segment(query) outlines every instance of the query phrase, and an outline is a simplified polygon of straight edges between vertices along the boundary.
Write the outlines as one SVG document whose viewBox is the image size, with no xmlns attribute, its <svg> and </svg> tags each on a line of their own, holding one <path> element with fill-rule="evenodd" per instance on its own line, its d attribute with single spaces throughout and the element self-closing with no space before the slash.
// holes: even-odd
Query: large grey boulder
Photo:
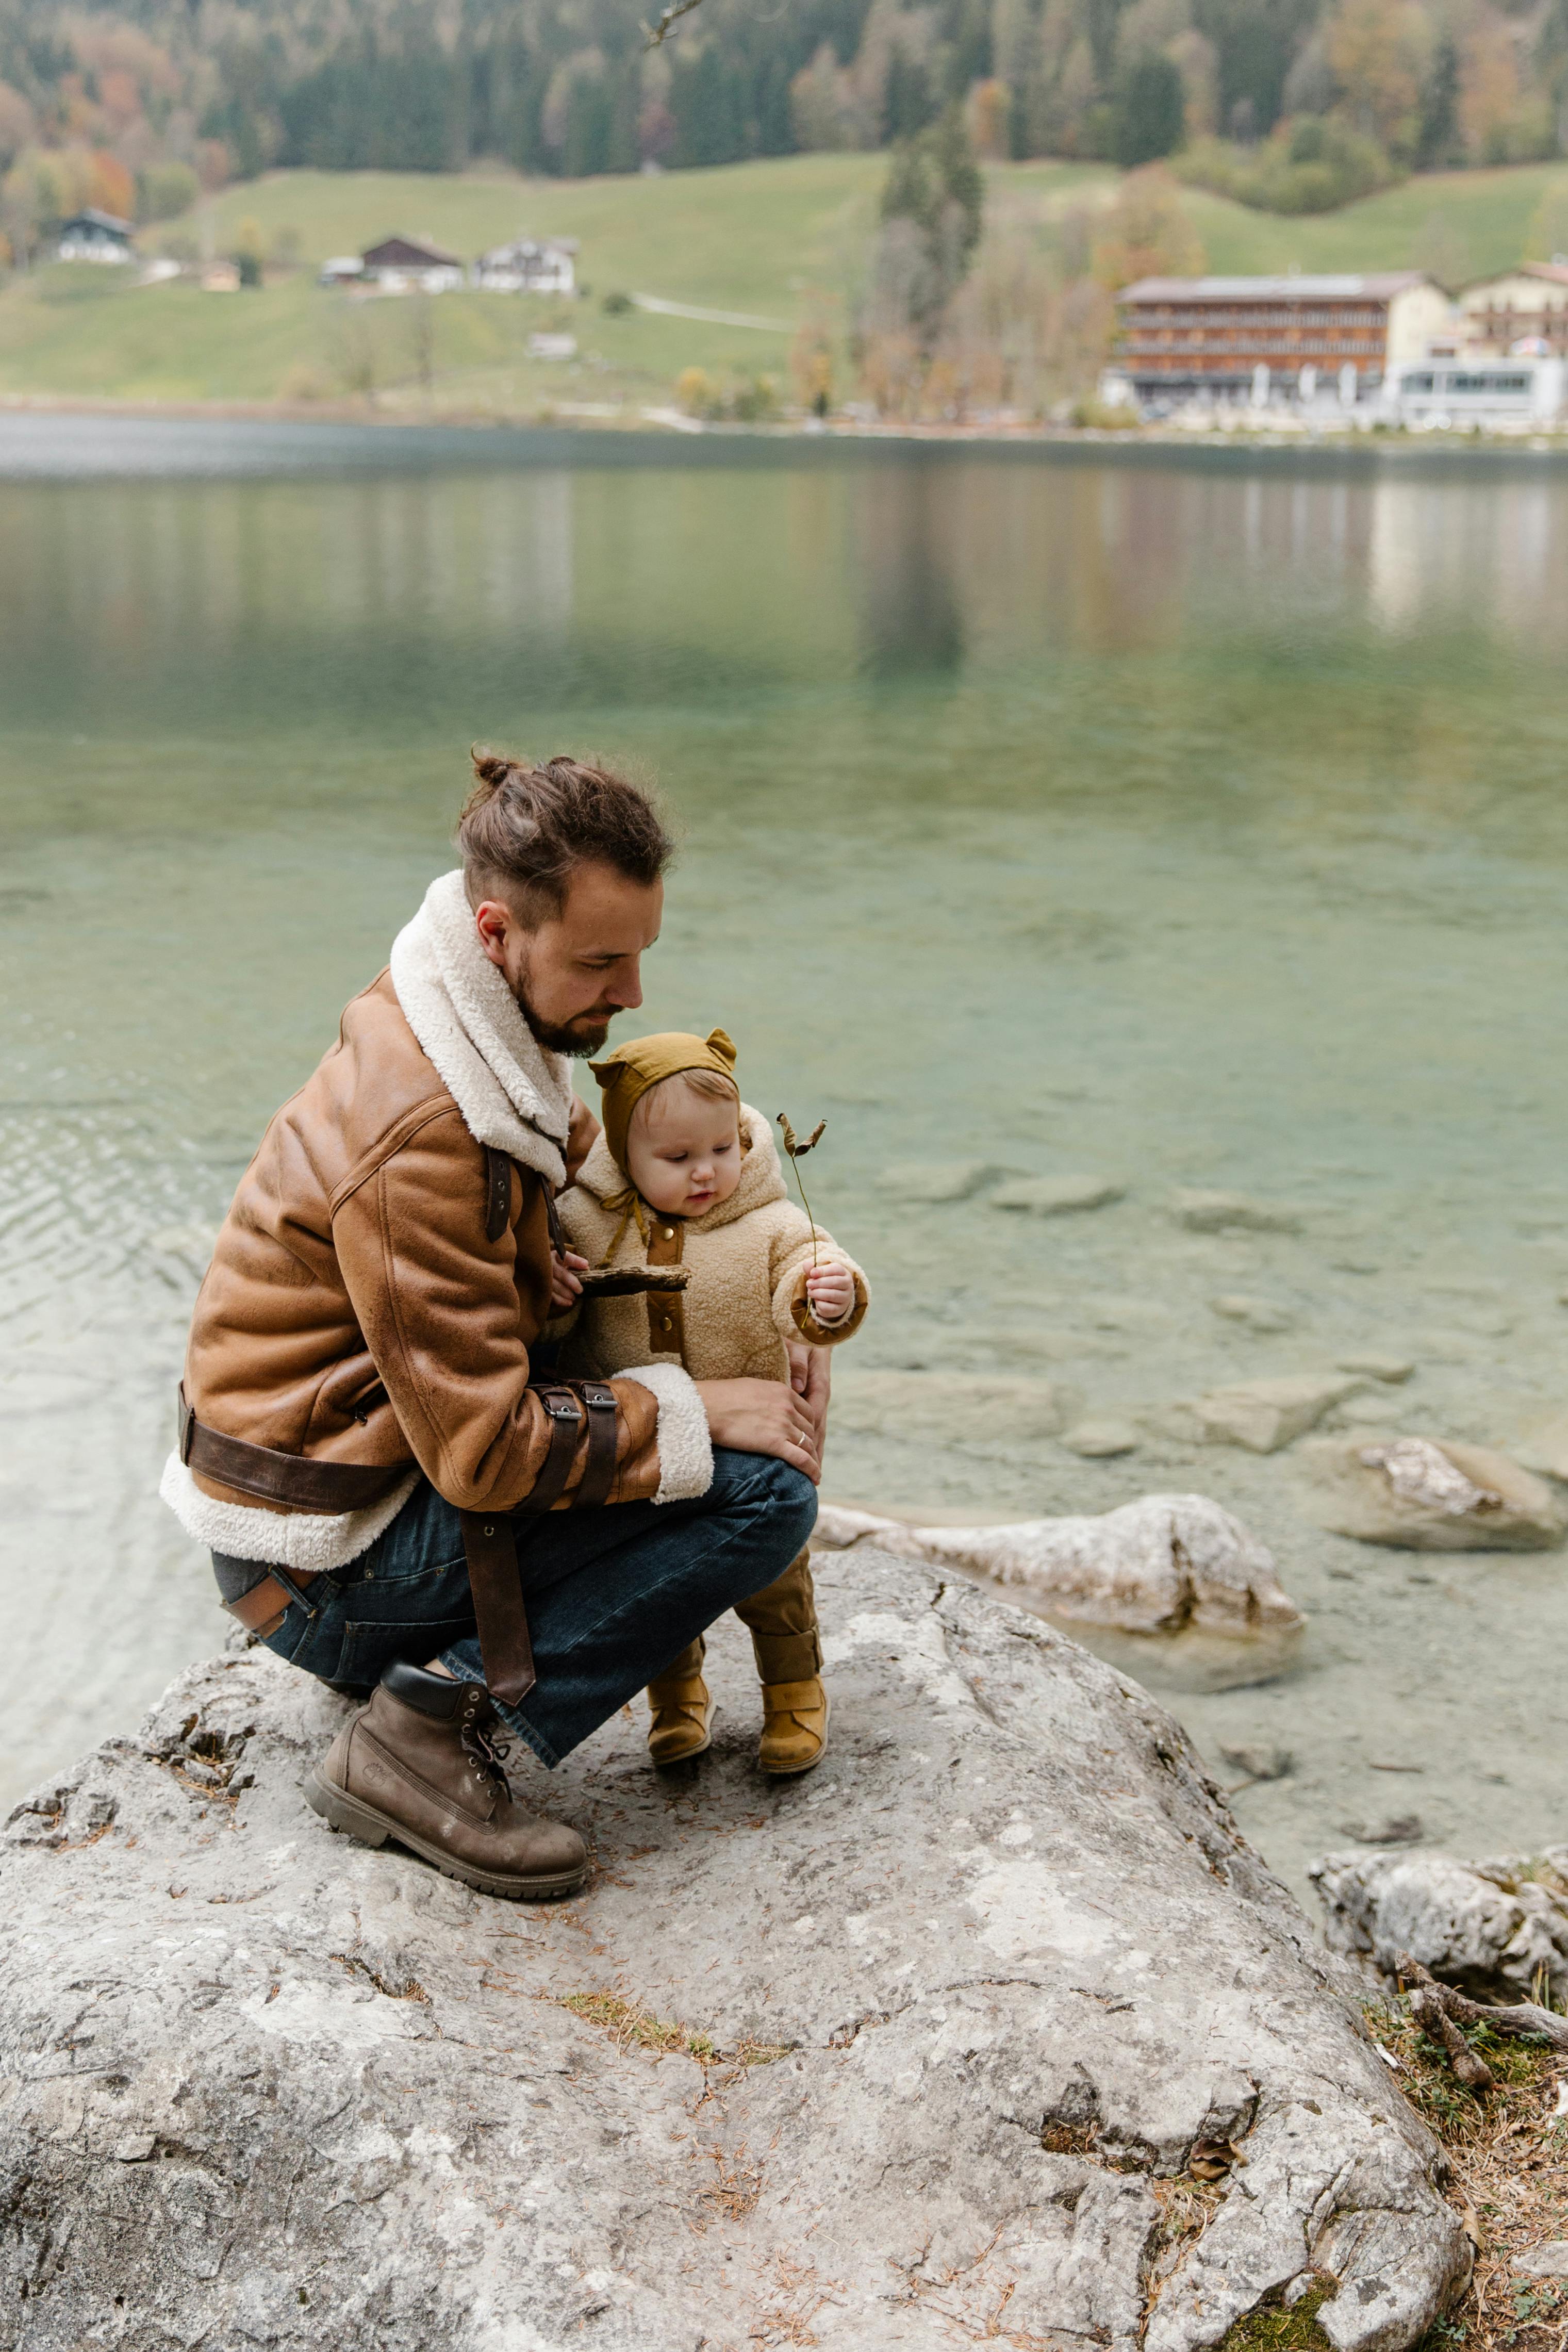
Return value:
<svg viewBox="0 0 1568 2352">
<path fill-rule="evenodd" d="M 1038 1621 L 923 1568 L 865 1550 L 818 1563 L 836 1708 L 833 1750 L 810 1780 L 768 1783 L 752 1767 L 757 1704 L 738 1628 L 720 1627 L 710 1654 L 724 1707 L 715 1750 L 684 1780 L 653 1775 L 629 1713 L 549 1783 L 549 1800 L 592 1838 L 597 1876 L 569 1906 L 523 1910 L 471 1895 L 407 1857 L 334 1838 L 300 1801 L 300 1777 L 343 1717 L 343 1704 L 258 1651 L 226 1654 L 176 1683 L 135 1738 L 110 1742 L 15 1816 L 0 1860 L 6 1932 L 0 1974 L 0 2344 L 31 2352 L 268 2346 L 341 2352 L 694 2352 L 811 2340 L 836 2352 L 936 2352 L 959 2339 L 1087 2344 L 1172 2352 L 1217 2344 L 1238 2315 L 1316 2275 L 1338 2285 L 1319 2318 L 1341 2352 L 1402 2352 L 1467 2276 L 1467 2240 L 1433 2182 L 1442 2160 L 1367 2037 L 1351 1980 L 1244 1842 L 1179 1728 L 1144 1692 Z M 1165 2185 L 1196 2161 L 1215 2209 L 1201 2236 L 1165 2228 Z"/>
</svg>

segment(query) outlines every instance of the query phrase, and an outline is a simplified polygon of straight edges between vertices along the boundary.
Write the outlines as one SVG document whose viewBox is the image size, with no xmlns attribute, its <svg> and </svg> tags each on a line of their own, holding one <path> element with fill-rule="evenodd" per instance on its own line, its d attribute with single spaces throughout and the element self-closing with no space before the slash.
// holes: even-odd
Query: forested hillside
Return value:
<svg viewBox="0 0 1568 2352">
<path fill-rule="evenodd" d="M 806 150 L 879 148 L 916 131 L 956 99 L 981 156 L 1107 158 L 1127 165 L 1174 153 L 1183 175 L 1276 211 L 1321 211 L 1412 169 L 1546 159 L 1568 150 L 1568 0 L 705 0 L 654 49 L 642 32 L 649 0 L 0 0 L 0 222 L 19 258 L 41 227 L 83 201 L 148 220 L 182 211 L 196 194 L 278 165 L 451 171 L 480 158 L 559 177 L 716 163 Z"/>
</svg>

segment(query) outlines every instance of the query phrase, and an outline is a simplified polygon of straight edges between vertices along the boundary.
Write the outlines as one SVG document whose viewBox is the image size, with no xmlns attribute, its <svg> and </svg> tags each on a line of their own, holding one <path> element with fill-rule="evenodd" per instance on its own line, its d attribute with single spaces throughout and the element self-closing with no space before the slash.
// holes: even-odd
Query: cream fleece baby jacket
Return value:
<svg viewBox="0 0 1568 2352">
<path fill-rule="evenodd" d="M 862 1268 L 818 1225 L 817 1259 L 847 1266 L 854 1277 L 855 1299 L 849 1314 L 836 1326 L 820 1326 L 806 1307 L 805 1276 L 812 1262 L 811 1224 L 789 1197 L 768 1122 L 742 1104 L 739 1125 L 744 1154 L 740 1181 L 733 1195 L 695 1220 L 664 1219 L 643 1205 L 643 1223 L 657 1243 L 674 1229 L 689 1281 L 681 1299 L 685 1349 L 674 1350 L 645 1296 L 591 1299 L 548 1326 L 549 1338 L 570 1333 L 562 1353 L 563 1369 L 601 1378 L 675 1352 L 694 1379 L 788 1378 L 785 1337 L 824 1346 L 836 1344 L 857 1331 L 869 1306 L 869 1286 Z M 572 1186 L 559 1195 L 558 1209 L 569 1245 L 598 1266 L 622 1222 L 626 1180 L 600 1136 Z M 643 1265 L 648 1254 L 634 1218 L 628 1220 L 611 1264 Z"/>
</svg>

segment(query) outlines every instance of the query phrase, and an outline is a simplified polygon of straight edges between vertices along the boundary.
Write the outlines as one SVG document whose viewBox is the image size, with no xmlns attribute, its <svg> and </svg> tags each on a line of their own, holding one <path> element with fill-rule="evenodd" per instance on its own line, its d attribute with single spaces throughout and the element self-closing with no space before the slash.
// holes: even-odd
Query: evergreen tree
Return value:
<svg viewBox="0 0 1568 2352">
<path fill-rule="evenodd" d="M 983 226 L 984 182 L 967 137 L 961 108 L 956 101 L 927 129 L 895 150 L 883 189 L 881 208 L 884 253 L 915 239 L 919 267 L 904 278 L 904 301 L 912 323 L 927 347 L 934 341 L 949 299 L 968 272 Z"/>
<path fill-rule="evenodd" d="M 1432 170 L 1445 168 L 1458 160 L 1461 150 L 1458 121 L 1459 59 L 1453 37 L 1445 34 L 1437 49 L 1424 97 L 1416 162 L 1418 169 Z"/>
<path fill-rule="evenodd" d="M 1113 157 L 1123 168 L 1131 169 L 1169 154 L 1182 144 L 1185 132 L 1185 96 L 1180 72 L 1167 57 L 1148 51 L 1133 61 L 1120 78 L 1115 94 L 1113 136 Z"/>
<path fill-rule="evenodd" d="M 882 137 L 891 143 L 913 137 L 928 124 L 936 110 L 928 75 L 923 63 L 900 47 L 894 49 L 886 78 Z"/>
</svg>

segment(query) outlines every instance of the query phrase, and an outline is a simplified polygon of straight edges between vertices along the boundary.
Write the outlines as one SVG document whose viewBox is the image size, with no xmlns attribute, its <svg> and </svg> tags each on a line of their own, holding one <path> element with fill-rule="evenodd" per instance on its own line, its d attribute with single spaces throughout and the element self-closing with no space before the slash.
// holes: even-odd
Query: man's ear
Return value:
<svg viewBox="0 0 1568 2352">
<path fill-rule="evenodd" d="M 474 911 L 475 929 L 484 953 L 497 967 L 504 970 L 507 940 L 514 919 L 510 910 L 501 900 L 484 900 Z"/>
</svg>

